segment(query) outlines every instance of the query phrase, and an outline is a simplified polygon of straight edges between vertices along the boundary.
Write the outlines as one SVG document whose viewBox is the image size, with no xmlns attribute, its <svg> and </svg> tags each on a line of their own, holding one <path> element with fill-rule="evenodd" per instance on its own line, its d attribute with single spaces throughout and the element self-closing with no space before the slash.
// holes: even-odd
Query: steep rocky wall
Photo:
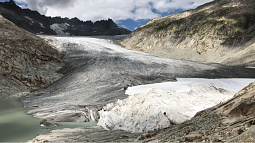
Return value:
<svg viewBox="0 0 255 143">
<path fill-rule="evenodd" d="M 16 87 L 21 91 L 27 91 L 26 89 L 32 90 L 37 89 L 44 87 L 57 80 L 62 76 L 56 72 L 63 66 L 60 52 L 54 47 L 50 45 L 42 39 L 33 35 L 32 34 L 21 29 L 15 25 L 11 22 L 0 16 L 0 30 L 1 28 L 0 37 L 0 73 L 6 81 Z M 1 93 L 0 97 L 4 97 L 12 95 L 13 90 L 9 90 L 2 83 Z M 6 92 L 2 92 L 5 88 Z"/>
<path fill-rule="evenodd" d="M 128 49 L 146 52 L 170 58 L 193 61 L 220 63 L 230 65 L 254 65 L 255 58 L 254 53 L 255 48 L 253 44 L 255 41 L 254 36 L 255 32 L 254 27 L 255 18 L 254 1 L 250 0 L 249 1 L 237 0 L 222 0 L 220 1 L 214 1 L 199 7 L 197 9 L 183 12 L 178 14 L 168 16 L 154 19 L 136 30 L 125 39 L 122 43 Z"/>
</svg>

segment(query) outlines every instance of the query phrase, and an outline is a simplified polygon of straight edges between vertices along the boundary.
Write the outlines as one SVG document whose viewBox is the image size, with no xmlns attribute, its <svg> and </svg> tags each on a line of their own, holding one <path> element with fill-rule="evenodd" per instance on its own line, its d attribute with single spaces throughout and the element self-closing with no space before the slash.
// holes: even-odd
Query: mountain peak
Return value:
<svg viewBox="0 0 255 143">
<path fill-rule="evenodd" d="M 15 0 L 10 0 L 9 3 L 14 4 L 16 5 L 17 4 L 13 1 Z"/>
<path fill-rule="evenodd" d="M 71 35 L 82 36 L 87 36 L 110 35 L 114 35 L 129 34 L 132 32 L 128 30 L 123 28 L 119 28 L 114 22 L 112 19 L 98 21 L 94 23 L 90 21 L 85 22 L 75 17 L 71 19 L 67 18 L 55 17 L 47 17 L 43 15 L 42 15 L 36 11 L 33 11 L 29 9 L 23 9 L 16 4 L 14 0 L 10 0 L 7 2 L 0 2 L 0 12 L 3 16 L 4 17 L 18 26 L 30 32 L 37 34 L 44 34 L 51 35 L 62 34 L 58 32 L 55 32 L 60 29 L 64 26 L 64 28 L 63 33 L 67 33 Z"/>
<path fill-rule="evenodd" d="M 15 2 L 14 0 L 10 0 L 6 2 L 0 2 L 0 4 L 4 4 L 3 5 L 8 7 L 13 8 L 19 7 Z"/>
</svg>

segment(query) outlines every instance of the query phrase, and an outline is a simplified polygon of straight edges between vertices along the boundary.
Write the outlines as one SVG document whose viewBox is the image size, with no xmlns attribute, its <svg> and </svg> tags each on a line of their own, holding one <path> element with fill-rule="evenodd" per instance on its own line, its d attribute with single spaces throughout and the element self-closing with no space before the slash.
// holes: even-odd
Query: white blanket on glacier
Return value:
<svg viewBox="0 0 255 143">
<path fill-rule="evenodd" d="M 179 93 L 172 91 L 166 92 L 160 89 L 153 88 L 144 93 L 140 94 L 133 95 L 124 100 L 119 100 L 114 104 L 108 104 L 104 109 L 99 112 L 100 118 L 98 124 L 106 129 L 117 130 L 123 130 L 133 132 L 146 132 L 171 126 L 170 121 L 176 123 L 181 123 L 192 118 L 197 112 L 202 110 L 213 106 L 219 103 L 227 100 L 234 96 L 234 92 L 228 91 L 211 84 L 197 84 L 193 85 L 189 85 L 191 91 L 187 92 L 179 92 Z M 167 114 L 164 117 L 164 111 Z"/>
</svg>

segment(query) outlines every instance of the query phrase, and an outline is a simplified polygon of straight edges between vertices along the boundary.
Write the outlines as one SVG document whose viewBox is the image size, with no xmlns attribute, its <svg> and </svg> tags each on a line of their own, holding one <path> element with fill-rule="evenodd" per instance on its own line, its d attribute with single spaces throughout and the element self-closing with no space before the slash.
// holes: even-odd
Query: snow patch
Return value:
<svg viewBox="0 0 255 143">
<path fill-rule="evenodd" d="M 115 103 L 109 104 L 103 108 L 103 110 L 99 111 L 100 117 L 98 124 L 106 129 L 115 130 L 123 130 L 133 132 L 146 132 L 149 130 L 160 129 L 164 128 L 169 127 L 174 123 L 178 124 L 190 119 L 198 112 L 226 101 L 232 98 L 236 92 L 240 90 L 246 86 L 250 83 L 255 81 L 255 79 L 178 79 L 178 82 L 171 82 L 147 85 L 132 87 L 128 89 L 127 93 L 131 95 L 127 99 L 119 100 Z M 154 86 L 158 88 L 150 88 Z M 145 93 L 144 90 L 148 90 Z"/>
<path fill-rule="evenodd" d="M 25 18 L 29 20 L 33 23 L 36 23 L 33 21 L 34 20 L 29 17 L 29 16 L 25 16 Z M 31 22 L 30 24 L 32 25 Z"/>
<path fill-rule="evenodd" d="M 210 84 L 219 88 L 223 88 L 227 90 L 232 91 L 236 93 L 249 84 L 255 81 L 255 79 L 245 79 L 241 78 L 229 79 L 212 79 L 194 78 L 177 78 L 177 81 L 179 82 L 168 82 L 152 84 L 129 87 L 126 92 L 126 94 L 131 95 L 142 93 L 146 92 L 148 89 L 155 88 L 159 88 L 167 92 L 170 90 L 172 90 L 176 92 L 186 92 L 190 91 L 190 89 L 189 85 L 194 84 Z"/>
<path fill-rule="evenodd" d="M 43 24 L 39 22 L 38 22 L 42 28 L 45 28 Z"/>
<path fill-rule="evenodd" d="M 67 30 L 69 25 L 70 24 L 65 23 L 59 24 L 55 23 L 55 24 L 50 25 L 50 28 L 56 32 L 58 34 L 56 35 L 64 36 L 68 36 L 71 34 L 66 32 L 65 34 L 64 30 Z"/>
</svg>

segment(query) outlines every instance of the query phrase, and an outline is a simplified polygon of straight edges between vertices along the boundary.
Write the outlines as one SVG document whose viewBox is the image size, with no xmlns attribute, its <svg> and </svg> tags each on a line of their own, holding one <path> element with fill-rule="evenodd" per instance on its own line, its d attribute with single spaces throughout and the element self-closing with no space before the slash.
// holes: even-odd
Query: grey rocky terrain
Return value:
<svg viewBox="0 0 255 143">
<path fill-rule="evenodd" d="M 20 28 L 0 15 L 0 65 L 0 98 L 11 96 L 23 96 L 29 92 L 47 86 L 62 77 L 62 74 L 56 73 L 64 64 L 61 59 L 62 55 L 56 48 L 48 44 L 47 42 L 40 38 Z"/>
<path fill-rule="evenodd" d="M 80 37 L 64 37 L 42 36 L 42 37 L 56 47 L 62 52 L 66 54 L 63 59 L 66 64 L 60 71 L 64 76 L 59 80 L 48 87 L 35 91 L 28 96 L 21 99 L 26 107 L 39 107 L 35 109 L 27 112 L 38 118 L 43 118 L 58 121 L 72 121 L 76 122 L 97 121 L 99 117 L 98 112 L 105 105 L 109 103 L 115 102 L 119 99 L 124 99 L 129 95 L 125 95 L 125 90 L 130 86 L 168 81 L 175 81 L 175 77 L 191 77 L 212 78 L 255 77 L 254 69 L 250 69 L 239 67 L 229 67 L 216 64 L 203 64 L 170 59 L 159 57 L 144 53 L 127 50 L 113 43 L 109 38 L 105 39 L 100 38 Z"/>
<path fill-rule="evenodd" d="M 255 33 L 254 28 L 255 4 L 253 0 L 215 0 L 192 10 L 184 11 L 184 12 L 159 18 L 155 18 L 146 24 L 140 27 L 130 34 L 122 43 L 127 49 L 135 50 L 144 52 L 169 58 L 207 63 L 218 63 L 226 65 L 254 66 L 255 50 L 254 39 Z"/>
</svg>

